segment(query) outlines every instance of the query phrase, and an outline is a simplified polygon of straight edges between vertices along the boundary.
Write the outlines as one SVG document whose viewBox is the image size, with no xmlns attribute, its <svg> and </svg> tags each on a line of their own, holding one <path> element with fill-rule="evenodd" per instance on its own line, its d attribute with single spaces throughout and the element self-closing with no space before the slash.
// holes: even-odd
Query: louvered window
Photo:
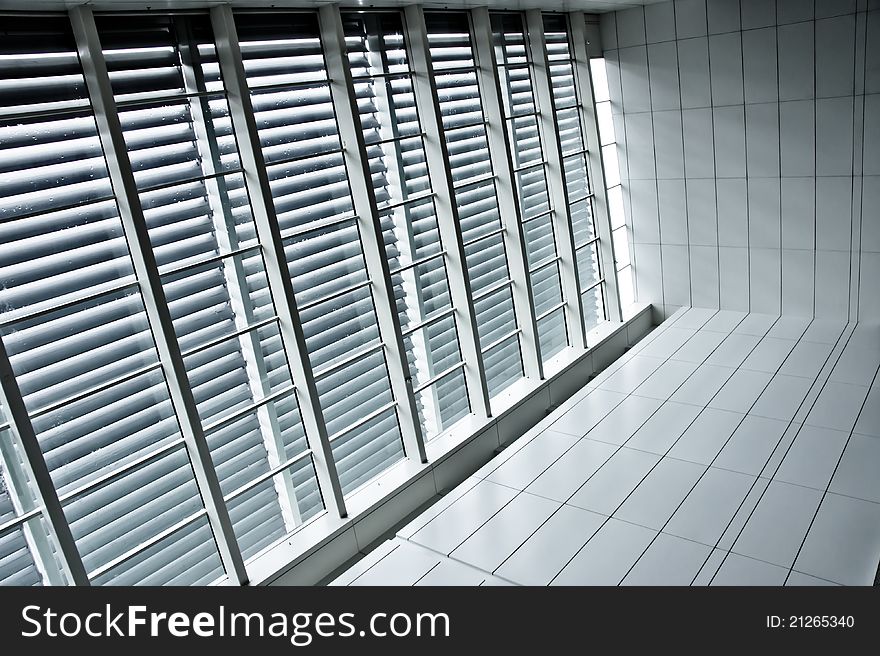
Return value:
<svg viewBox="0 0 880 656">
<path fill-rule="evenodd" d="M 378 475 L 404 456 L 372 294 L 347 177 L 315 14 L 243 14 L 236 17 L 239 40 L 276 212 L 284 240 L 285 250 L 321 402 L 343 490 L 346 494 Z"/>
<path fill-rule="evenodd" d="M 0 322 L 2 337 L 41 447 L 87 570 L 94 582 L 204 583 L 221 576 L 220 562 L 171 404 L 133 272 L 68 22 L 64 20 L 5 19 L 2 58 L 2 85 L 16 92 L 5 93 L 0 138 L 0 256 Z"/>
<path fill-rule="evenodd" d="M 598 238 L 593 219 L 593 199 L 587 165 L 587 155 L 579 96 L 577 91 L 567 18 L 559 14 L 544 14 L 543 21 L 548 62 L 548 69 L 554 104 L 557 132 L 561 147 L 564 181 L 573 233 L 585 329 L 590 330 L 606 319 L 604 296 L 598 253 Z"/>
<path fill-rule="evenodd" d="M 401 16 L 397 13 L 343 14 L 348 54 L 376 199 L 382 226 L 385 250 L 391 272 L 399 319 L 416 396 L 420 422 L 426 439 L 430 439 L 468 413 L 470 409 L 447 279 L 444 247 L 439 236 L 431 182 L 428 177 L 422 130 L 417 114 Z"/>
<path fill-rule="evenodd" d="M 494 43 L 503 100 L 504 119 L 508 133 L 524 232 L 530 280 L 534 302 L 542 358 L 546 361 L 568 345 L 567 331 L 557 249 L 551 214 L 554 209 L 548 194 L 546 162 L 539 132 L 538 119 L 539 106 L 533 91 L 530 55 L 522 13 L 493 13 L 491 17 Z"/>
<path fill-rule="evenodd" d="M 519 338 L 513 305 L 512 292 L 492 162 L 489 155 L 486 126 L 478 84 L 468 16 L 465 12 L 428 12 L 425 16 L 431 59 L 443 124 L 443 136 L 446 142 L 470 281 L 488 388 L 492 397 L 523 376 Z"/>
</svg>

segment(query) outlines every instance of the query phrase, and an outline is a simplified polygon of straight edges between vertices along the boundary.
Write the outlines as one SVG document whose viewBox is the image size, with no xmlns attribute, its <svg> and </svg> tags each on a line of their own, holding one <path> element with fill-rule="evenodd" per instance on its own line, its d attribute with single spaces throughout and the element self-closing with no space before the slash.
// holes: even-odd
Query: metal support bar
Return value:
<svg viewBox="0 0 880 656">
<path fill-rule="evenodd" d="M 413 75 L 412 79 L 417 111 L 426 132 L 424 144 L 428 174 L 435 192 L 435 207 L 441 243 L 446 252 L 447 273 L 452 306 L 455 311 L 465 378 L 470 398 L 471 411 L 480 418 L 491 417 L 488 388 L 481 354 L 480 343 L 456 200 L 435 80 L 429 59 L 429 46 L 423 10 L 418 4 L 405 7 L 405 20 Z"/>
<path fill-rule="evenodd" d="M 296 306 L 292 282 L 287 271 L 287 263 L 263 154 L 260 145 L 259 133 L 247 84 L 233 14 L 228 4 L 211 8 L 211 17 L 214 30 L 218 57 L 227 91 L 228 104 L 245 174 L 245 182 L 249 194 L 259 242 L 264 245 L 264 259 L 270 291 L 278 314 L 283 346 L 297 393 L 300 413 L 309 446 L 312 452 L 317 478 L 329 511 L 343 518 L 347 512 L 310 361 L 301 320 Z"/>
<path fill-rule="evenodd" d="M 533 68 L 534 89 L 538 113 L 538 127 L 546 158 L 546 175 L 549 195 L 553 203 L 553 211 L 551 216 L 558 254 L 560 258 L 559 267 L 564 305 L 571 345 L 579 349 L 586 349 L 586 336 L 581 298 L 573 231 L 564 173 L 562 148 L 557 129 L 557 118 L 553 98 L 542 13 L 539 8 L 526 11 L 527 37 Z"/>
<path fill-rule="evenodd" d="M 247 573 L 211 457 L 185 367 L 153 251 L 107 69 L 91 8 L 83 5 L 71 8 L 69 13 L 85 78 L 94 109 L 97 126 L 112 186 L 116 194 L 121 223 L 128 243 L 134 269 L 141 288 L 141 293 L 169 390 L 171 401 L 176 413 L 196 479 L 225 571 L 231 580 L 239 584 L 247 584 Z"/>
<path fill-rule="evenodd" d="M 605 278 L 607 318 L 618 322 L 622 320 L 609 209 L 602 156 L 586 40 L 585 16 L 581 10 L 569 13 L 569 20 L 572 42 L 572 54 L 576 88 L 580 98 L 581 122 L 584 128 L 587 153 L 587 164 L 594 197 L 592 205 L 595 229 L 599 240 L 598 252 L 602 276 Z"/>
<path fill-rule="evenodd" d="M 543 379 L 543 367 L 534 308 L 534 301 L 528 271 L 528 260 L 525 248 L 525 238 L 516 191 L 514 168 L 510 155 L 509 140 L 504 120 L 500 81 L 497 69 L 492 38 L 492 30 L 488 8 L 478 7 L 471 10 L 474 54 L 477 65 L 479 87 L 487 122 L 487 140 L 493 168 L 497 176 L 496 185 L 500 216 L 505 229 L 503 233 L 510 277 L 513 281 L 512 296 L 517 325 L 522 332 L 520 337 L 525 377 Z"/>
<path fill-rule="evenodd" d="M 319 8 L 319 25 L 328 70 L 333 73 L 330 83 L 331 96 L 336 113 L 353 202 L 364 247 L 364 257 L 369 278 L 373 281 L 377 320 L 381 338 L 386 347 L 386 359 L 393 397 L 397 402 L 397 409 L 405 450 L 410 457 L 421 462 L 427 462 L 424 440 L 418 418 L 416 403 L 397 313 L 395 297 L 385 251 L 380 219 L 372 186 L 366 147 L 360 122 L 357 100 L 346 50 L 344 31 L 338 5 L 324 5 Z"/>
<path fill-rule="evenodd" d="M 19 388 L 5 347 L 0 339 L 0 400 L 7 410 L 12 428 L 17 436 L 27 467 L 22 473 L 21 480 L 13 481 L 13 491 L 16 496 L 32 495 L 35 490 L 34 505 L 41 505 L 36 501 L 41 500 L 45 518 L 57 543 L 61 568 L 75 585 L 89 586 L 90 582 L 59 499 Z M 62 573 L 53 566 L 54 556 L 51 552 L 51 546 L 43 535 L 30 530 L 28 522 L 23 528 L 35 562 L 42 565 L 41 569 L 51 584 L 64 584 Z M 16 454 L 6 453 L 5 447 L 1 456 L 8 466 Z M 29 489 L 26 478 L 33 482 L 37 490 Z M 10 467 L 5 471 L 12 472 L 14 468 Z M 25 511 L 31 508 L 20 508 Z"/>
</svg>

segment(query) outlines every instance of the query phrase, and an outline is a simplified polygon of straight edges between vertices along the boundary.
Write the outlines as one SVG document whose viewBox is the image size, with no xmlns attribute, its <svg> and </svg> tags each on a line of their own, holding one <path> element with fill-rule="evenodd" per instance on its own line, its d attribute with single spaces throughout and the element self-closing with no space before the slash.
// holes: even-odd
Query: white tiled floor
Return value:
<svg viewBox="0 0 880 656">
<path fill-rule="evenodd" d="M 871 585 L 880 557 L 880 343 L 879 327 L 798 318 L 693 309 L 680 311 L 593 380 L 538 428 L 523 437 L 336 579 L 342 585 Z"/>
</svg>

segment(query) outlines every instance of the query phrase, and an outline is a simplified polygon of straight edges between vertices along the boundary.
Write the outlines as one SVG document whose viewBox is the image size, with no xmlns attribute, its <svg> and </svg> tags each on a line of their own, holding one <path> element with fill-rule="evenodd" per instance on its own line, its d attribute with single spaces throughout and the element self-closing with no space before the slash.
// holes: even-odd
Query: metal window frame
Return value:
<svg viewBox="0 0 880 656">
<path fill-rule="evenodd" d="M 470 11 L 473 40 L 473 49 L 484 114 L 487 120 L 486 133 L 491 161 L 496 175 L 496 189 L 506 251 L 508 255 L 508 268 L 510 277 L 513 282 L 512 291 L 514 310 L 517 326 L 521 331 L 520 340 L 524 375 L 528 378 L 539 380 L 545 378 L 534 308 L 534 300 L 529 277 L 524 231 L 516 191 L 515 176 L 502 104 L 501 86 L 492 38 L 492 29 L 488 7 L 477 7 Z"/>
<path fill-rule="evenodd" d="M 373 283 L 376 314 L 380 337 L 385 346 L 386 362 L 392 394 L 395 401 L 405 453 L 422 464 L 427 462 L 425 442 L 420 426 L 413 387 L 397 313 L 391 276 L 386 256 L 379 213 L 372 184 L 366 145 L 360 122 L 356 93 L 349 63 L 341 14 L 338 5 L 325 5 L 318 9 L 319 29 L 328 71 L 333 73 L 330 77 L 330 92 L 335 109 L 355 214 L 358 219 L 368 277 Z"/>
<path fill-rule="evenodd" d="M 622 321 L 622 316 L 616 272 L 614 251 L 605 177 L 605 170 L 601 149 L 591 73 L 587 48 L 586 17 L 583 11 L 574 11 L 569 13 L 569 22 L 576 89 L 580 97 L 581 122 L 583 129 L 586 149 L 587 169 L 592 183 L 594 224 L 599 242 L 598 253 L 601 272 L 614 272 L 615 275 L 605 275 L 605 300 L 608 319 L 617 322 Z"/>
<path fill-rule="evenodd" d="M 557 129 L 557 118 L 552 86 L 549 73 L 549 62 L 544 31 L 543 14 L 539 8 L 526 11 L 527 43 L 533 68 L 533 91 L 538 112 L 538 128 L 544 148 L 546 181 L 550 198 L 555 199 L 551 220 L 555 237 L 559 266 L 561 288 L 569 336 L 569 344 L 578 349 L 586 349 L 587 345 L 583 308 L 579 291 L 578 275 L 573 228 L 571 223 L 569 199 L 565 183 L 562 148 Z"/>
<path fill-rule="evenodd" d="M 80 5 L 70 9 L 69 14 L 86 83 L 92 103 L 99 136 L 105 155 L 110 180 L 117 197 L 120 218 L 144 304 L 179 425 L 225 572 L 229 578 L 242 585 L 247 584 L 248 577 L 243 558 L 221 490 L 218 476 L 213 464 L 175 331 L 149 235 L 110 80 L 92 10 L 87 6 Z"/>
</svg>

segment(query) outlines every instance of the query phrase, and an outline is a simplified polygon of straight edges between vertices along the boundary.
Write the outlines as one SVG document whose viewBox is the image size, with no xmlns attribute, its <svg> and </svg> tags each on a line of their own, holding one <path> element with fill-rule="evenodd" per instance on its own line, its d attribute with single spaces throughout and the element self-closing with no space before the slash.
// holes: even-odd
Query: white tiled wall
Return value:
<svg viewBox="0 0 880 656">
<path fill-rule="evenodd" d="M 601 29 L 615 117 L 627 217 L 632 234 L 638 300 L 653 303 L 666 315 L 682 304 L 745 311 L 870 320 L 880 318 L 880 295 L 871 283 L 880 275 L 880 3 L 875 0 L 674 0 L 602 15 Z"/>
</svg>

